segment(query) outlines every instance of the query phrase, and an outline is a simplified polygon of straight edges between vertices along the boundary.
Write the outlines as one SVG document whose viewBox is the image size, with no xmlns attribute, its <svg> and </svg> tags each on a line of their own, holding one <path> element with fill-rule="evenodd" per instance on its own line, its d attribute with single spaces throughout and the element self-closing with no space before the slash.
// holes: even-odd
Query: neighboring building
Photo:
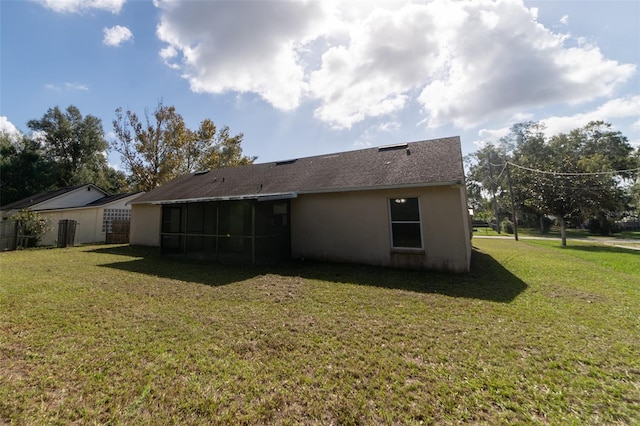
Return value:
<svg viewBox="0 0 640 426">
<path fill-rule="evenodd" d="M 180 177 L 132 201 L 131 244 L 160 247 L 161 253 L 216 260 L 261 263 L 284 258 L 309 259 L 399 267 L 435 269 L 460 272 L 469 271 L 471 254 L 470 228 L 460 142 L 458 136 L 284 161 L 198 172 Z"/>
<path fill-rule="evenodd" d="M 73 220 L 77 222 L 75 234 L 75 244 L 98 242 L 104 242 L 106 235 L 113 220 L 130 220 L 131 207 L 127 204 L 142 193 L 136 193 L 112 195 L 91 183 L 63 188 L 45 192 L 2 206 L 0 210 L 0 216 L 4 220 L 23 209 L 27 209 L 37 212 L 42 216 L 49 219 L 53 228 L 42 237 L 39 245 L 53 245 L 57 243 L 58 233 L 58 225 L 61 220 Z"/>
</svg>

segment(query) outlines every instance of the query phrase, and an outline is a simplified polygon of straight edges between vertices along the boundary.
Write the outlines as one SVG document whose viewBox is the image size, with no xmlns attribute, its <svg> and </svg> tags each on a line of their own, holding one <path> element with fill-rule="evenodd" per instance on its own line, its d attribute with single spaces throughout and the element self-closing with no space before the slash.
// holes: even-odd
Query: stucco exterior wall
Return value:
<svg viewBox="0 0 640 426">
<path fill-rule="evenodd" d="M 44 212 L 42 211 L 38 212 L 41 216 L 49 219 L 52 226 L 52 230 L 46 233 L 41 240 L 40 245 L 56 245 L 58 237 L 58 225 L 60 220 L 76 220 L 77 224 L 74 243 L 79 244 L 97 242 L 104 242 L 105 238 L 105 234 L 101 232 L 102 222 L 102 208 L 92 207 L 94 208 L 84 208 Z"/>
<path fill-rule="evenodd" d="M 159 205 L 133 204 L 132 207 L 130 231 L 130 245 L 136 245 L 158 247 L 160 246 L 161 216 L 162 207 Z"/>
<path fill-rule="evenodd" d="M 469 271 L 471 248 L 467 207 L 463 186 L 445 187 L 434 187 L 302 195 L 291 201 L 291 213 L 292 257 L 299 258 L 359 263 L 386 266 L 437 269 L 460 272 Z M 389 198 L 407 198 L 418 197 L 422 227 L 423 250 L 402 250 L 392 249 L 390 223 Z"/>
<path fill-rule="evenodd" d="M 49 219 L 52 226 L 52 230 L 46 233 L 41 240 L 40 245 L 57 245 L 59 222 L 61 220 L 75 220 L 77 224 L 75 238 L 74 240 L 75 244 L 81 244 L 99 242 L 105 242 L 106 234 L 102 228 L 105 209 L 129 209 L 128 202 L 140 195 L 136 194 L 100 206 L 82 207 L 46 211 L 40 210 L 36 210 L 41 216 Z"/>
</svg>

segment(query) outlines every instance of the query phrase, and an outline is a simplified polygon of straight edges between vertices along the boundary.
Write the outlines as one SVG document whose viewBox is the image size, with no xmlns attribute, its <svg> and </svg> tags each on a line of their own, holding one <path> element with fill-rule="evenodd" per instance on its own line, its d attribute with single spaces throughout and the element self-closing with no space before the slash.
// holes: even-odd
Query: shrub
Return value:
<svg viewBox="0 0 640 426">
<path fill-rule="evenodd" d="M 11 217 L 12 220 L 17 220 L 20 225 L 20 236 L 25 237 L 25 241 L 24 246 L 34 246 L 38 244 L 44 234 L 52 229 L 52 227 L 49 219 L 41 216 L 36 212 L 31 211 L 27 209 L 23 209 Z"/>
<path fill-rule="evenodd" d="M 503 233 L 507 233 L 510 234 L 514 233 L 514 226 L 512 221 L 508 219 L 503 219 L 500 224 L 500 228 Z"/>
<path fill-rule="evenodd" d="M 551 227 L 554 223 L 554 221 L 548 217 L 543 215 L 540 219 L 541 229 L 541 233 L 546 234 L 548 233 Z"/>
<path fill-rule="evenodd" d="M 620 232 L 620 226 L 614 222 L 606 218 L 602 217 L 598 218 L 592 217 L 587 222 L 586 226 L 590 233 L 605 236 L 610 235 L 616 232 Z"/>
</svg>

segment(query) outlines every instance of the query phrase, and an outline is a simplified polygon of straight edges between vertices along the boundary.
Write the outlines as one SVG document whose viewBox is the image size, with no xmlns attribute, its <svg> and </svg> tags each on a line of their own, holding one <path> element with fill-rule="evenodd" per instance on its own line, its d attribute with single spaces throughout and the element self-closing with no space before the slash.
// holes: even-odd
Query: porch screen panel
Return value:
<svg viewBox="0 0 640 426">
<path fill-rule="evenodd" d="M 166 254 L 182 253 L 184 249 L 184 241 L 182 215 L 182 206 L 178 205 L 173 205 L 169 206 L 163 206 L 162 213 L 161 253 Z"/>
<path fill-rule="evenodd" d="M 252 257 L 252 203 L 245 201 L 232 201 L 218 203 L 218 256 L 220 260 L 233 262 L 237 261 L 246 262 L 250 262 Z"/>
<path fill-rule="evenodd" d="M 256 203 L 255 225 L 256 227 L 255 233 L 256 237 L 255 242 L 256 258 L 258 261 L 269 262 L 290 257 L 290 239 L 289 216 L 289 201 L 261 202 Z"/>
</svg>

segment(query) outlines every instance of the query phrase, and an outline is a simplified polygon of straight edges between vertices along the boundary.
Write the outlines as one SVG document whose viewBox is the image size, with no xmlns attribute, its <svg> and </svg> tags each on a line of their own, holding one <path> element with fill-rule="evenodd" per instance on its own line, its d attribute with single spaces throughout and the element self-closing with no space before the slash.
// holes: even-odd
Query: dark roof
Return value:
<svg viewBox="0 0 640 426">
<path fill-rule="evenodd" d="M 82 185 L 70 186 L 68 187 L 42 192 L 38 194 L 15 201 L 6 205 L 2 206 L 2 210 L 7 210 L 24 209 L 43 202 L 54 198 L 82 187 L 86 185 Z"/>
<path fill-rule="evenodd" d="M 460 141 L 459 137 L 446 138 L 379 147 L 283 161 L 217 169 L 182 176 L 133 200 L 134 204 L 147 203 L 244 198 L 276 197 L 288 194 L 330 192 L 438 185 L 460 184 L 464 182 L 463 168 Z"/>
<path fill-rule="evenodd" d="M 133 192 L 131 193 L 117 194 L 103 197 L 88 204 L 85 206 L 101 206 L 130 196 L 133 195 L 141 193 L 142 192 Z"/>
</svg>

